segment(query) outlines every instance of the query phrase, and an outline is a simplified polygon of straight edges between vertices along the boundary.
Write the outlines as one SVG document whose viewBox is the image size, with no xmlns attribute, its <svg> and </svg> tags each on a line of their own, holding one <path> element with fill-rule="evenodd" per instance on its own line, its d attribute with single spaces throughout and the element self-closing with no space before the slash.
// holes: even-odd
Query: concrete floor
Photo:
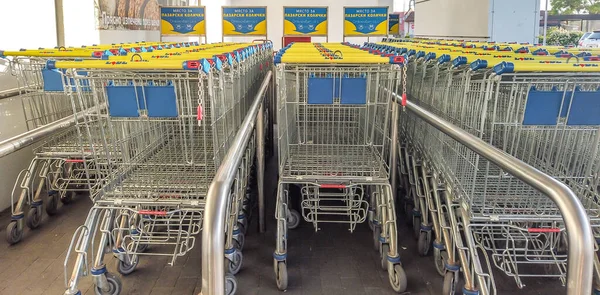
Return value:
<svg viewBox="0 0 600 295">
<path fill-rule="evenodd" d="M 288 255 L 289 287 L 285 294 L 394 294 L 389 285 L 386 272 L 380 269 L 378 253 L 373 250 L 372 233 L 366 224 L 359 225 L 353 234 L 343 225 L 323 225 L 321 231 L 315 232 L 311 224 L 303 223 L 299 228 L 289 232 L 289 251 Z M 64 290 L 63 262 L 73 233 L 84 221 L 92 203 L 87 196 L 81 196 L 75 202 L 60 209 L 60 214 L 53 217 L 44 216 L 43 226 L 34 231 L 26 230 L 22 243 L 10 247 L 5 241 L 0 241 L 0 294 L 62 294 Z M 201 242 L 196 240 L 196 247 L 186 256 L 178 258 L 175 266 L 168 266 L 166 257 L 142 257 L 137 269 L 133 274 L 122 278 L 124 294 L 199 294 L 201 287 Z M 246 239 L 243 268 L 238 275 L 238 294 L 243 295 L 283 294 L 276 287 L 273 270 L 272 255 L 274 248 L 274 224 L 272 204 L 268 206 L 268 232 L 261 235 L 256 232 L 256 224 L 253 220 Z M 398 218 L 400 252 L 409 283 L 407 295 L 441 294 L 442 279 L 437 273 L 433 264 L 433 257 L 419 257 L 416 251 L 416 242 L 409 228 L 403 224 L 403 218 Z M 527 287 L 523 290 L 517 289 L 512 278 L 496 273 L 496 284 L 500 294 L 564 294 L 566 289 L 553 279 L 539 279 L 526 281 Z M 273 174 L 267 182 L 267 202 L 273 202 L 276 181 Z M 10 211 L 0 212 L 0 235 L 4 238 L 6 225 L 10 219 Z M 85 277 L 80 284 L 81 294 L 94 294 L 90 277 Z M 107 256 L 107 266 L 109 271 L 120 276 L 116 271 L 116 259 Z"/>
</svg>

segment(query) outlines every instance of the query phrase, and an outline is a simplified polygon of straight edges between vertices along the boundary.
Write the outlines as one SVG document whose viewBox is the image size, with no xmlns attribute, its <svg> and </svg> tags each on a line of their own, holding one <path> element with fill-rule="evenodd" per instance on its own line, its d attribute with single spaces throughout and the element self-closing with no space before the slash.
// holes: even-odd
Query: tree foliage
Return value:
<svg viewBox="0 0 600 295">
<path fill-rule="evenodd" d="M 584 14 L 582 13 L 596 14 L 600 13 L 600 0 L 551 0 L 552 9 L 550 11 L 551 14 Z"/>
<path fill-rule="evenodd" d="M 568 31 L 563 29 L 557 28 L 549 28 L 547 35 L 547 45 L 568 46 L 572 45 L 576 46 L 579 40 L 583 34 L 583 32 L 575 31 Z M 543 36 L 539 36 L 539 44 L 543 43 Z"/>
</svg>

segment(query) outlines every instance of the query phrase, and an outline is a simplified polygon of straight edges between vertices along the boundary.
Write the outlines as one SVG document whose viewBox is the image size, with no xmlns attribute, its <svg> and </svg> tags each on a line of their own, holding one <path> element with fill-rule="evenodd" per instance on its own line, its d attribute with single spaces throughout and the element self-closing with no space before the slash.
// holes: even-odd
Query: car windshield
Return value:
<svg viewBox="0 0 600 295">
<path fill-rule="evenodd" d="M 586 33 L 584 33 L 581 38 L 581 40 L 584 40 L 585 39 L 593 33 L 588 32 Z"/>
<path fill-rule="evenodd" d="M 590 35 L 587 39 L 600 39 L 600 32 L 594 32 L 594 33 Z"/>
</svg>

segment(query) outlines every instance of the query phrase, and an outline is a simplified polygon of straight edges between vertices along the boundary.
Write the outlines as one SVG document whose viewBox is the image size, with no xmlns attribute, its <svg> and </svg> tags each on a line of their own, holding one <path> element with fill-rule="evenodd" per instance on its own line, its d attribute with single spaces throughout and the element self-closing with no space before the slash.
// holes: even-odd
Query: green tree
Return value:
<svg viewBox="0 0 600 295">
<path fill-rule="evenodd" d="M 600 13 L 600 0 L 551 0 L 552 9 L 550 10 L 550 14 L 579 14 L 586 13 L 595 14 Z"/>
</svg>

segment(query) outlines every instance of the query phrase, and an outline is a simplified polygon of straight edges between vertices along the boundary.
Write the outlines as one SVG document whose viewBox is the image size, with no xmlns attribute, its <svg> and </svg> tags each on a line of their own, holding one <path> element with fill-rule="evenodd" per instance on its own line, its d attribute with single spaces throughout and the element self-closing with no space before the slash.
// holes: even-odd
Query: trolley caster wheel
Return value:
<svg viewBox="0 0 600 295">
<path fill-rule="evenodd" d="M 420 235 L 421 231 L 421 217 L 419 216 L 413 216 L 412 226 L 415 239 L 418 239 Z"/>
<path fill-rule="evenodd" d="M 444 276 L 444 278 L 442 292 L 443 295 L 454 295 L 458 293 L 456 293 L 457 287 L 457 279 L 456 281 L 457 273 L 455 272 L 447 271 Z"/>
<path fill-rule="evenodd" d="M 243 248 L 244 250 L 244 245 L 246 242 L 246 238 L 243 233 L 240 232 L 237 236 L 237 240 L 235 237 L 233 240 L 234 247 L 239 250 L 242 251 Z"/>
<path fill-rule="evenodd" d="M 52 191 L 48 194 L 48 198 L 46 204 L 46 213 L 50 216 L 56 215 L 58 212 L 58 205 L 60 197 L 58 193 L 56 191 Z"/>
<path fill-rule="evenodd" d="M 105 275 L 107 282 L 107 290 L 102 290 L 99 286 L 95 286 L 94 290 L 96 295 L 118 295 L 121 293 L 122 289 L 122 284 L 120 279 L 116 276 L 110 273 L 106 272 Z"/>
<path fill-rule="evenodd" d="M 422 231 L 419 236 L 418 241 L 418 252 L 420 256 L 427 256 L 429 253 L 431 242 L 431 232 Z"/>
<path fill-rule="evenodd" d="M 7 242 L 11 245 L 15 244 L 21 241 L 23 234 L 23 230 L 18 227 L 17 221 L 12 221 L 7 225 L 6 232 L 6 238 Z"/>
<path fill-rule="evenodd" d="M 388 270 L 388 261 L 387 257 L 389 252 L 389 245 L 387 244 L 381 244 L 380 251 L 380 256 L 381 268 L 384 270 Z"/>
<path fill-rule="evenodd" d="M 288 229 L 295 229 L 299 226 L 301 218 L 300 213 L 297 211 L 293 209 L 291 209 L 288 211 L 287 220 L 287 225 Z"/>
<path fill-rule="evenodd" d="M 70 192 L 67 192 L 64 197 L 63 196 L 60 200 L 64 205 L 68 205 L 68 204 L 72 203 L 73 200 L 76 196 L 76 192 L 74 191 Z"/>
<path fill-rule="evenodd" d="M 149 247 L 149 245 L 144 243 L 139 243 L 137 247 L 137 252 L 142 253 L 146 252 Z"/>
<path fill-rule="evenodd" d="M 388 269 L 388 272 L 389 280 L 393 290 L 398 293 L 402 293 L 406 291 L 407 287 L 407 277 L 402 265 L 398 264 L 396 264 L 392 265 L 390 262 L 390 265 Z"/>
<path fill-rule="evenodd" d="M 237 274 L 240 270 L 242 266 L 243 258 L 242 252 L 238 251 L 235 251 L 232 256 L 233 256 L 232 259 L 234 260 L 230 260 L 230 258 L 226 257 L 225 260 L 225 266 L 227 267 L 227 271 L 233 275 Z"/>
<path fill-rule="evenodd" d="M 237 226 L 241 233 L 246 234 L 247 232 L 247 226 L 248 222 L 246 218 L 241 219 L 243 220 L 242 222 L 238 221 Z"/>
<path fill-rule="evenodd" d="M 379 251 L 380 249 L 381 244 L 380 240 L 381 232 L 381 228 L 380 226 L 376 226 L 373 232 L 374 248 L 375 251 Z"/>
<path fill-rule="evenodd" d="M 447 252 L 436 248 L 434 248 L 434 263 L 437 271 L 440 276 L 444 277 L 446 273 L 445 264 L 447 260 Z"/>
<path fill-rule="evenodd" d="M 40 226 L 42 218 L 42 212 L 40 207 L 36 206 L 30 208 L 26 217 L 26 226 L 33 230 L 37 228 Z"/>
<path fill-rule="evenodd" d="M 139 258 L 133 255 L 129 261 L 122 261 L 120 260 L 117 268 L 118 272 L 124 276 L 128 275 L 134 272 L 139 262 Z"/>
<path fill-rule="evenodd" d="M 287 289 L 288 285 L 288 276 L 286 263 L 282 261 L 277 262 L 276 280 L 277 286 L 279 290 L 284 291 Z"/>
<path fill-rule="evenodd" d="M 225 275 L 225 294 L 228 295 L 232 295 L 236 293 L 237 289 L 237 281 L 234 275 L 228 273 L 228 274 Z"/>
</svg>

